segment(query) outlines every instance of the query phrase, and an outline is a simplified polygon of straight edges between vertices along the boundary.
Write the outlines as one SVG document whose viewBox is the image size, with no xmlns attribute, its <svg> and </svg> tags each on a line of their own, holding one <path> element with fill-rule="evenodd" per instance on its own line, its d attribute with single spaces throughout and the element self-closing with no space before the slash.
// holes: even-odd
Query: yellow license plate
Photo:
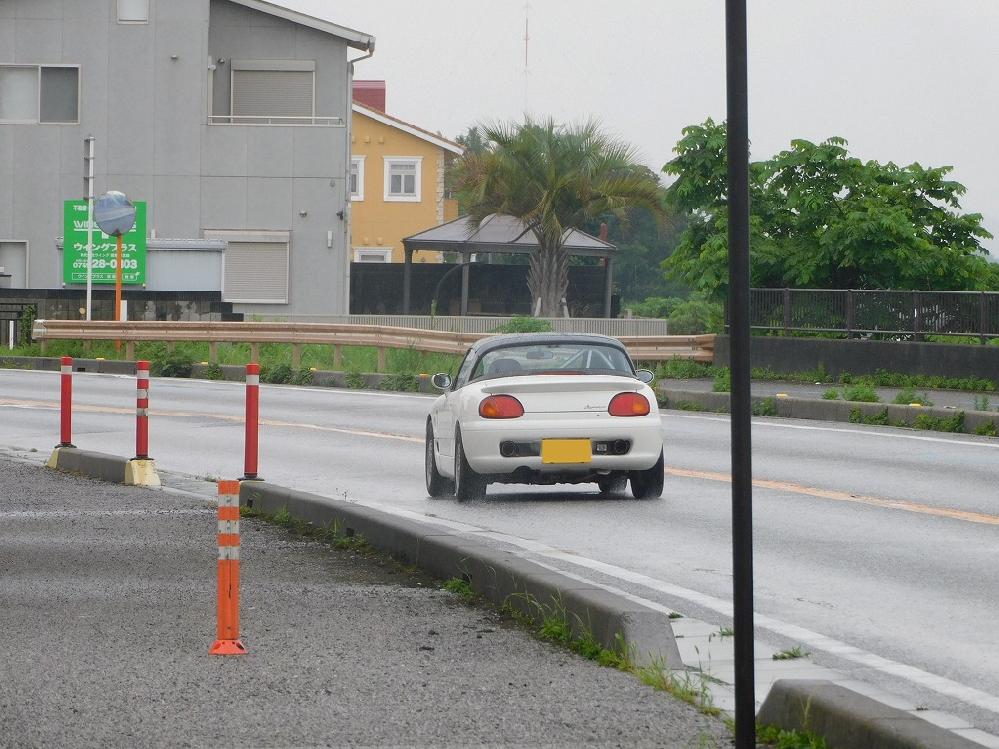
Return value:
<svg viewBox="0 0 999 749">
<path fill-rule="evenodd" d="M 543 439 L 541 446 L 542 464 L 569 464 L 588 463 L 592 461 L 592 454 L 591 441 L 587 439 Z"/>
</svg>

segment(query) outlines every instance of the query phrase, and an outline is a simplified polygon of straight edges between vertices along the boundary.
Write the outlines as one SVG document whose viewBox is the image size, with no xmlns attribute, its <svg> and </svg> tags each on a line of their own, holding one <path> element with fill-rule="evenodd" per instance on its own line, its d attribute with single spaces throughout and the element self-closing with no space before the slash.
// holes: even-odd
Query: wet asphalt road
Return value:
<svg viewBox="0 0 999 749">
<path fill-rule="evenodd" d="M 208 656 L 214 633 L 215 511 L 200 498 L 99 483 L 0 458 L 0 745 L 5 747 L 304 746 L 496 746 L 723 747 L 732 745 L 725 725 L 613 668 L 605 668 L 538 640 L 489 610 L 468 606 L 424 577 L 405 575 L 388 564 L 359 557 L 253 519 L 242 521 L 242 634 L 249 654 L 237 657 Z"/>
<path fill-rule="evenodd" d="M 986 695 L 969 701 L 952 690 L 916 686 L 903 674 L 842 661 L 832 654 L 813 651 L 813 659 L 910 698 L 915 703 L 960 714 L 984 729 L 999 734 L 999 687 L 999 584 L 994 573 L 999 561 L 999 494 L 996 477 L 999 442 L 985 438 L 816 422 L 754 419 L 754 457 L 755 489 L 756 607 L 760 614 L 840 640 L 872 653 L 978 689 Z M 725 416 L 664 412 L 668 475 L 666 495 L 660 502 L 601 501 L 586 487 L 570 490 L 493 487 L 487 500 L 464 505 L 427 499 L 422 485 L 422 434 L 430 400 L 426 397 L 267 386 L 262 391 L 261 475 L 270 481 L 427 517 L 462 522 L 495 534 L 496 541 L 567 551 L 546 557 L 546 561 L 707 620 L 727 623 L 726 617 L 702 598 L 725 602 L 731 595 L 728 462 L 728 421 Z M 243 387 L 230 383 L 154 380 L 152 391 L 151 452 L 161 466 L 203 476 L 236 477 L 242 473 Z M 47 373 L 0 371 L 0 445 L 49 450 L 58 433 L 57 376 Z M 133 384 L 130 378 L 78 375 L 74 441 L 81 447 L 125 455 L 133 453 Z M 762 629 L 757 636 L 784 648 L 796 642 Z M 628 579 L 634 571 L 654 581 Z"/>
</svg>

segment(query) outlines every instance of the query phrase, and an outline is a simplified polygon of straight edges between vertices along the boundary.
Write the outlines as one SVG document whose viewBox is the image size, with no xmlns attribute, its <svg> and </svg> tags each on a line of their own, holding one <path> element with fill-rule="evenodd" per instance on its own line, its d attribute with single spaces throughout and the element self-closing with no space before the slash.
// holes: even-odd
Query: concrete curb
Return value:
<svg viewBox="0 0 999 749">
<path fill-rule="evenodd" d="M 892 707 L 829 681 L 817 680 L 782 680 L 774 683 L 757 716 L 758 723 L 796 730 L 806 730 L 825 738 L 829 749 L 867 749 L 872 746 L 882 749 L 981 749 L 981 744 L 922 719 L 911 713 Z"/>
<path fill-rule="evenodd" d="M 131 460 L 117 456 L 96 452 L 87 451 L 72 447 L 56 447 L 47 463 L 48 467 L 56 470 L 85 475 L 113 483 L 141 486 L 161 486 L 154 460 Z"/>
<path fill-rule="evenodd" d="M 672 669 L 684 668 L 667 616 L 661 612 L 633 602 L 624 597 L 553 571 L 508 552 L 499 550 L 436 526 L 402 518 L 371 508 L 257 481 L 246 481 L 241 484 L 240 504 L 270 515 L 285 510 L 294 518 L 321 528 L 337 527 L 344 536 L 361 535 L 373 546 L 404 563 L 414 565 L 440 579 L 464 578 L 477 594 L 497 605 L 507 605 L 535 619 L 557 612 L 563 613 L 577 636 L 588 632 L 602 646 L 611 650 L 620 649 L 622 638 L 636 664 L 660 663 Z"/>
<path fill-rule="evenodd" d="M 843 422 L 850 422 L 852 411 L 859 411 L 863 416 L 876 417 L 885 414 L 892 425 L 914 426 L 917 418 L 922 415 L 935 419 L 949 419 L 960 413 L 964 414 L 965 431 L 972 434 L 982 425 L 990 423 L 999 431 L 999 414 L 991 412 L 877 403 L 855 402 L 794 397 L 752 396 L 753 409 L 770 400 L 777 417 Z M 659 388 L 659 393 L 664 400 L 662 408 L 679 408 L 695 406 L 697 410 L 725 413 L 730 412 L 730 394 L 668 388 Z"/>
</svg>

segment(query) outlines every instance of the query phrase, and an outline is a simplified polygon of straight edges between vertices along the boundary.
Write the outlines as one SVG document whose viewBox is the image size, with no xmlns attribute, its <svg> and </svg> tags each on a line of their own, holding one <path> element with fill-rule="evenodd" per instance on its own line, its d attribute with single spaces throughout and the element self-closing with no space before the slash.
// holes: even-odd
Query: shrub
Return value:
<svg viewBox="0 0 999 749">
<path fill-rule="evenodd" d="M 965 428 L 964 423 L 965 415 L 963 411 L 960 411 L 949 417 L 934 417 L 927 414 L 918 414 L 913 424 L 914 428 L 924 430 L 928 430 L 957 433 L 965 433 Z"/>
<path fill-rule="evenodd" d="M 932 406 L 933 402 L 929 400 L 925 393 L 918 396 L 912 388 L 904 388 L 895 396 L 894 401 L 895 404 L 903 405 L 918 404 L 922 406 Z"/>
<path fill-rule="evenodd" d="M 167 354 L 166 358 L 151 362 L 151 372 L 154 376 L 171 377 L 180 377 L 178 378 L 190 377 L 193 367 L 193 360 L 181 354 L 174 353 L 172 354 Z"/>
<path fill-rule="evenodd" d="M 863 402 L 871 402 L 873 403 L 880 402 L 880 398 L 871 386 L 864 384 L 854 384 L 846 387 L 843 393 L 843 399 L 848 401 Z"/>
<path fill-rule="evenodd" d="M 402 391 L 408 391 L 413 392 L 418 390 L 418 376 L 411 373 L 391 373 L 385 375 L 379 385 L 379 390 Z"/>
<path fill-rule="evenodd" d="M 717 371 L 714 377 L 713 388 L 712 388 L 714 392 L 731 392 L 731 373 L 728 367 Z"/>
<path fill-rule="evenodd" d="M 210 364 L 204 368 L 204 378 L 211 380 L 222 380 L 224 376 L 222 369 L 218 364 Z"/>
<path fill-rule="evenodd" d="M 366 380 L 364 375 L 359 372 L 352 371 L 345 373 L 345 381 L 348 388 L 355 389 L 362 389 L 366 387 Z"/>
<path fill-rule="evenodd" d="M 837 400 L 839 397 L 839 392 L 836 388 L 831 388 L 826 390 L 823 394 L 823 399 L 828 400 Z"/>
<path fill-rule="evenodd" d="M 293 372 L 291 368 L 288 364 L 279 364 L 272 367 L 261 367 L 260 380 L 262 382 L 274 384 L 288 384 L 292 382 Z"/>
<path fill-rule="evenodd" d="M 551 325 L 547 320 L 526 316 L 516 316 L 508 322 L 495 328 L 492 332 L 497 333 L 520 333 L 551 332 L 553 329 Z"/>
<path fill-rule="evenodd" d="M 311 385 L 313 382 L 314 374 L 312 370 L 308 368 L 301 368 L 293 373 L 291 382 L 296 385 Z"/>
<path fill-rule="evenodd" d="M 681 359 L 678 358 L 665 361 L 657 368 L 657 378 L 662 379 L 698 379 L 710 377 L 714 368 L 710 365 L 687 359 Z"/>
<path fill-rule="evenodd" d="M 879 425 L 884 426 L 889 425 L 888 412 L 886 407 L 876 414 L 872 415 L 866 415 L 858 408 L 851 410 L 850 417 L 850 422 L 855 423 L 873 425 Z"/>
<path fill-rule="evenodd" d="M 975 434 L 982 436 L 997 437 L 997 430 L 995 422 L 989 421 L 978 426 L 975 430 Z"/>
<path fill-rule="evenodd" d="M 756 416 L 776 416 L 777 412 L 775 400 L 772 398 L 765 398 L 753 404 L 752 410 L 752 414 Z"/>
</svg>

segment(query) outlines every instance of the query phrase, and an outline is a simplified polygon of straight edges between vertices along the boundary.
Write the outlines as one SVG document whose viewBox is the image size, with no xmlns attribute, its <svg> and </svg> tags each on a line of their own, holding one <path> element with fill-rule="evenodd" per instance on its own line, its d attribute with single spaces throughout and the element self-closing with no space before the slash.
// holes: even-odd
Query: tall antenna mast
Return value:
<svg viewBox="0 0 999 749">
<path fill-rule="evenodd" d="M 526 117 L 529 109 L 529 21 L 529 16 L 530 2 L 527 0 L 524 5 L 525 15 L 524 50 L 524 112 Z"/>
</svg>

